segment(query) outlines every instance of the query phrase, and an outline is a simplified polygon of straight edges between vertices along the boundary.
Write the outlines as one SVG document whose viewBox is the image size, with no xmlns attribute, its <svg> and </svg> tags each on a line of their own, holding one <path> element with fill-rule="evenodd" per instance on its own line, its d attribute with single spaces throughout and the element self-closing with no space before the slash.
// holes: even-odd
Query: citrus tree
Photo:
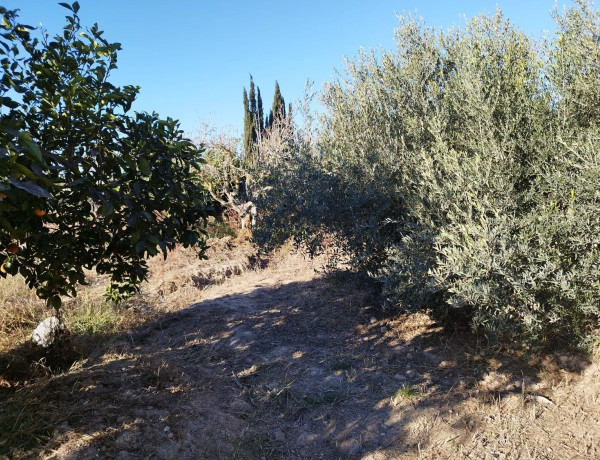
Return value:
<svg viewBox="0 0 600 460">
<path fill-rule="evenodd" d="M 135 86 L 118 87 L 110 83 L 109 75 L 116 67 L 119 43 L 109 43 L 97 25 L 84 30 L 78 17 L 79 3 L 61 3 L 68 11 L 63 31 L 52 38 L 47 34 L 37 34 L 34 28 L 17 22 L 17 13 L 0 6 L 0 62 L 3 68 L 0 83 L 0 276 L 21 274 L 38 295 L 58 311 L 64 295 L 75 296 L 78 283 L 85 283 L 84 269 L 94 269 L 100 274 L 110 274 L 109 296 L 116 302 L 137 291 L 147 276 L 146 258 L 162 252 L 165 256 L 178 243 L 197 246 L 202 256 L 205 249 L 203 233 L 207 195 L 197 184 L 201 149 L 184 137 L 176 120 L 164 120 L 154 113 L 128 113 L 140 88 Z"/>
</svg>

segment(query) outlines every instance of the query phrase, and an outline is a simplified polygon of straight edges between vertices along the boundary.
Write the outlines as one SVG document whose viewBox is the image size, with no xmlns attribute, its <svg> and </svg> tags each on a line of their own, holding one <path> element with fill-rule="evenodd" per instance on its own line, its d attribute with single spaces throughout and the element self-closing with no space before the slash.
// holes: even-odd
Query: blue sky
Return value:
<svg viewBox="0 0 600 460">
<path fill-rule="evenodd" d="M 397 23 L 395 13 L 416 12 L 431 26 L 448 27 L 480 12 L 493 13 L 497 4 L 512 22 L 532 36 L 541 37 L 543 30 L 554 31 L 554 25 L 549 13 L 555 5 L 554 0 L 457 1 L 407 0 L 319 0 L 288 1 L 254 0 L 247 1 L 187 0 L 80 0 L 82 23 L 87 27 L 97 22 L 109 42 L 121 42 L 123 49 L 119 54 L 118 68 L 113 75 L 112 82 L 119 85 L 132 84 L 141 86 L 141 92 L 132 109 L 139 111 L 156 111 L 164 117 L 169 116 L 179 119 L 182 127 L 191 137 L 195 136 L 201 121 L 240 134 L 243 118 L 242 93 L 244 86 L 248 87 L 250 72 L 260 87 L 265 107 L 270 108 L 276 79 L 279 83 L 287 103 L 301 98 L 307 80 L 314 81 L 315 90 L 334 75 L 334 68 L 342 69 L 344 56 L 354 56 L 361 46 L 368 48 L 382 46 L 387 49 L 394 48 L 393 31 Z M 1 4 L 10 9 L 20 8 L 20 21 L 35 26 L 41 22 L 52 35 L 59 33 L 68 12 L 53 0 L 3 0 Z"/>
</svg>

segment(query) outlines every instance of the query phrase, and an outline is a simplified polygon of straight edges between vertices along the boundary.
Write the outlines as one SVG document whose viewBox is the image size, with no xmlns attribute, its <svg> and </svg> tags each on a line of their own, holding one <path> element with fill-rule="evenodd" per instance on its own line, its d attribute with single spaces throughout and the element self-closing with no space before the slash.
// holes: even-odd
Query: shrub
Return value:
<svg viewBox="0 0 600 460">
<path fill-rule="evenodd" d="M 272 175 L 271 206 L 262 223 L 271 236 L 286 232 L 317 247 L 325 234 L 333 235 L 341 246 L 353 255 L 355 266 L 368 269 L 381 286 L 389 307 L 413 310 L 430 309 L 441 319 L 469 318 L 474 329 L 496 342 L 519 341 L 526 346 L 586 346 L 594 340 L 600 311 L 598 240 L 598 217 L 600 82 L 600 24 L 598 12 L 582 0 L 562 15 L 556 13 L 557 37 L 542 46 L 516 29 L 497 11 L 493 17 L 477 16 L 464 30 L 435 31 L 409 16 L 402 16 L 396 33 L 397 51 L 363 52 L 347 63 L 346 72 L 324 88 L 322 96 L 326 111 L 317 143 L 309 149 L 296 147 L 283 167 L 277 167 Z"/>
</svg>

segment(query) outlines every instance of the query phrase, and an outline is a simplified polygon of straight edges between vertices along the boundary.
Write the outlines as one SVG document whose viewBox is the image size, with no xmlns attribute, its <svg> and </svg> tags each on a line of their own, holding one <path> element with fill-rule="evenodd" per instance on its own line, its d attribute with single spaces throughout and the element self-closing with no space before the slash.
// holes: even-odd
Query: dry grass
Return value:
<svg viewBox="0 0 600 460">
<path fill-rule="evenodd" d="M 131 449 L 130 458 L 283 458 L 438 459 L 527 459 L 600 458 L 600 357 L 586 358 L 568 355 L 521 356 L 484 349 L 468 334 L 449 335 L 423 314 L 386 317 L 375 304 L 367 286 L 350 278 L 315 275 L 320 262 L 307 262 L 288 246 L 272 256 L 266 269 L 256 270 L 255 254 L 246 237 L 214 239 L 209 261 L 198 260 L 193 252 L 177 249 L 166 262 L 159 258 L 150 260 L 150 282 L 143 286 L 141 294 L 119 308 L 104 301 L 105 279 L 89 275 L 90 284 L 66 304 L 65 317 L 72 335 L 71 361 L 52 369 L 48 358 L 30 353 L 28 336 L 39 320 L 50 314 L 17 277 L 0 283 L 0 312 L 5 320 L 0 345 L 0 375 L 7 375 L 4 365 L 28 366 L 29 373 L 17 373 L 0 385 L 0 453 L 15 458 L 112 458 Z M 15 357 L 28 355 L 33 359 L 27 363 Z"/>
<path fill-rule="evenodd" d="M 118 306 L 106 300 L 105 294 L 109 278 L 90 272 L 86 275 L 88 285 L 80 287 L 77 298 L 64 298 L 63 318 L 70 333 L 68 345 L 61 345 L 62 349 L 41 350 L 30 341 L 32 330 L 45 318 L 55 313 L 26 286 L 23 278 L 19 276 L 0 279 L 0 412 L 0 455 L 11 452 L 13 459 L 27 454 L 32 447 L 46 443 L 56 432 L 57 427 L 72 420 L 80 412 L 69 396 L 72 389 L 55 384 L 61 372 L 78 370 L 91 357 L 109 353 L 113 346 L 137 328 L 169 312 L 178 310 L 198 301 L 206 287 L 252 269 L 252 262 L 255 252 L 246 235 L 234 239 L 225 232 L 224 238 L 210 240 L 209 261 L 200 259 L 192 249 L 176 248 L 165 262 L 160 256 L 149 260 L 149 282 L 143 285 L 140 294 Z M 166 366 L 158 367 L 156 378 L 165 372 Z M 52 393 L 51 404 L 47 404 L 49 393 Z"/>
<path fill-rule="evenodd" d="M 144 284 L 139 295 L 118 306 L 106 300 L 105 295 L 109 277 L 97 275 L 91 271 L 87 273 L 87 286 L 81 286 L 76 298 L 64 298 L 64 320 L 69 330 L 77 336 L 95 336 L 125 331 L 141 321 L 150 321 L 158 315 L 183 308 L 198 300 L 199 292 L 211 284 L 218 284 L 233 276 L 252 270 L 256 251 L 249 242 L 249 235 L 245 231 L 233 239 L 226 230 L 217 231 L 225 237 L 209 240 L 208 260 L 199 259 L 195 251 L 178 247 L 171 252 L 166 262 L 160 255 L 149 260 L 149 282 Z M 29 340 L 32 331 L 41 320 L 55 313 L 52 309 L 47 308 L 44 301 L 37 298 L 34 290 L 28 288 L 20 275 L 0 280 L 0 353 L 11 349 Z"/>
<path fill-rule="evenodd" d="M 13 347 L 17 343 L 21 343 L 28 338 L 34 328 L 44 317 L 48 316 L 48 312 L 44 302 L 38 299 L 34 291 L 29 289 L 26 285 L 22 277 L 17 276 L 0 279 L 0 351 Z"/>
</svg>

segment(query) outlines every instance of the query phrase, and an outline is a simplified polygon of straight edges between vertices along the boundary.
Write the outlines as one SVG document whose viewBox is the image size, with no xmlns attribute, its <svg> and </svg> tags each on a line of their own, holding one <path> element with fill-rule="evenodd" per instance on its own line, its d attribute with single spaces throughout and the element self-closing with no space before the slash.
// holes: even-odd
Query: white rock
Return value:
<svg viewBox="0 0 600 460">
<path fill-rule="evenodd" d="M 39 345 L 46 348 L 50 346 L 54 342 L 57 332 L 58 332 L 64 329 L 64 326 L 56 316 L 51 316 L 42 321 L 35 329 L 32 334 L 32 339 Z"/>
</svg>

